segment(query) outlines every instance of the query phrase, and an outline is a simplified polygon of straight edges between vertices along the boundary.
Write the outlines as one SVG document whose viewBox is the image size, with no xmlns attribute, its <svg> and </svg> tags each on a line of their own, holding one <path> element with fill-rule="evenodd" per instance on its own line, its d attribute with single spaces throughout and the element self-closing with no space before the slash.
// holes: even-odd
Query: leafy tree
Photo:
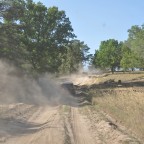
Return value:
<svg viewBox="0 0 144 144">
<path fill-rule="evenodd" d="M 69 39 L 71 39 L 76 36 L 72 33 L 73 31 L 70 21 L 69 20 L 66 16 L 64 11 L 59 11 L 57 7 L 46 8 L 43 4 L 39 3 L 36 4 L 30 0 L 27 0 L 27 4 L 26 2 L 25 5 L 26 9 L 24 13 L 25 17 L 22 17 L 22 19 L 20 19 L 20 23 L 25 26 L 23 30 L 23 43 L 27 46 L 27 50 L 29 53 L 28 59 L 31 64 L 33 69 L 40 72 L 44 72 L 47 71 L 52 72 L 56 72 L 58 71 L 59 63 L 59 53 L 64 53 L 65 51 L 65 45 L 69 43 Z"/>
<path fill-rule="evenodd" d="M 70 22 L 68 17 L 66 16 L 65 11 L 60 11 L 57 7 L 53 7 L 47 8 L 41 2 L 35 3 L 31 0 L 6 0 L 2 3 L 0 3 L 0 11 L 1 9 L 0 18 L 1 18 L 0 25 L 0 41 L 1 39 L 0 48 L 0 58 L 8 59 L 13 62 L 18 66 L 28 71 L 35 73 L 52 72 L 50 73 L 58 72 L 65 73 L 69 73 L 77 71 L 80 65 L 84 65 L 86 61 L 88 61 L 91 56 L 88 52 L 90 48 L 83 42 L 81 42 L 78 40 L 74 40 L 75 36 Z"/>
<path fill-rule="evenodd" d="M 47 8 L 40 2 L 36 4 L 31 0 L 14 0 L 10 1 L 6 0 L 5 3 L 0 3 L 0 7 L 2 11 L 1 15 L 0 32 L 0 39 L 2 43 L 0 43 L 0 57 L 15 61 L 21 66 L 26 64 L 30 65 L 32 71 L 40 72 L 58 72 L 62 62 L 62 57 L 64 57 L 71 52 L 69 45 L 71 41 L 75 36 L 70 22 L 68 17 L 66 17 L 65 11 L 59 11 L 57 7 L 53 7 Z M 67 64 L 66 60 L 63 66 Z"/>
<path fill-rule="evenodd" d="M 104 41 L 101 42 L 99 50 L 96 50 L 93 60 L 93 64 L 97 67 L 104 68 L 102 69 L 109 68 L 110 68 L 112 73 L 115 71 L 115 68 L 120 66 L 121 54 L 121 49 L 122 43 L 118 43 L 118 41 L 113 39 L 108 39 L 110 40 Z"/>
<path fill-rule="evenodd" d="M 66 50 L 67 50 L 65 54 L 64 54 L 62 58 L 62 62 L 60 67 L 59 70 L 63 73 L 69 73 L 76 72 L 78 71 L 81 66 L 82 68 L 84 64 L 91 58 L 91 54 L 89 54 L 89 49 L 90 49 L 87 45 L 80 41 L 75 39 L 76 40 L 73 40 L 67 45 Z"/>
<path fill-rule="evenodd" d="M 134 25 L 136 26 L 132 26 L 131 29 L 128 30 L 129 34 L 129 35 L 128 39 L 126 43 L 129 48 L 137 55 L 138 55 L 139 59 L 139 66 L 140 68 L 144 68 L 144 25 L 140 26 Z"/>
<path fill-rule="evenodd" d="M 91 61 L 92 65 L 96 66 L 94 67 L 96 68 L 100 67 L 100 60 L 98 54 L 99 56 L 99 50 L 95 50 L 95 53 L 92 59 L 92 63 Z"/>
<path fill-rule="evenodd" d="M 25 45 L 21 44 L 21 27 L 17 22 L 20 17 L 22 11 L 23 13 L 23 9 L 22 5 L 20 5 L 19 1 L 15 0 L 11 1 L 5 0 L 7 1 L 2 1 L 0 4 L 0 9 L 1 11 L 0 16 L 1 20 L 0 27 L 0 58 L 7 59 L 11 61 L 12 61 L 18 65 L 16 66 L 20 66 L 23 62 L 25 52 L 23 48 L 25 47 L 23 46 Z"/>
<path fill-rule="evenodd" d="M 134 69 L 134 68 L 138 67 L 139 63 L 138 65 L 138 58 L 136 54 L 128 47 L 125 45 L 123 45 L 122 50 L 122 58 L 120 63 L 121 67 L 125 70 L 127 70 L 131 68 L 133 71 Z"/>
</svg>

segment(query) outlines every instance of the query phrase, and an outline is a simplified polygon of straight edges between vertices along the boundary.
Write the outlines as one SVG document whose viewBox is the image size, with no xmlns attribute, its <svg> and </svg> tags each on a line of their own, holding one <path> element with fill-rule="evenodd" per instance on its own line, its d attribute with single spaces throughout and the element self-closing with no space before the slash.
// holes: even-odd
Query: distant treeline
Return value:
<svg viewBox="0 0 144 144">
<path fill-rule="evenodd" d="M 85 44 L 76 38 L 76 36 L 73 32 L 73 27 L 72 29 L 71 23 L 68 17 L 66 16 L 65 11 L 59 10 L 58 7 L 52 7 L 48 8 L 40 2 L 35 3 L 31 0 L 5 0 L 0 2 L 0 59 L 8 61 L 14 64 L 18 67 L 24 71 L 28 73 L 45 73 L 45 72 L 62 74 L 67 73 L 72 73 L 78 71 L 79 67 L 84 65 L 86 61 L 88 61 L 91 56 L 89 53 L 89 47 Z"/>
<path fill-rule="evenodd" d="M 136 68 L 140 70 L 144 70 L 144 25 L 140 26 L 134 25 L 136 26 L 132 26 L 131 29 L 128 30 L 129 35 L 127 40 L 123 42 L 118 42 L 118 40 L 113 39 L 105 40 L 107 41 L 102 41 L 98 50 L 96 50 L 92 60 L 92 65 L 96 68 L 104 69 L 109 69 L 113 72 L 117 69 L 122 69 L 123 71 L 132 70 L 132 71 Z"/>
</svg>

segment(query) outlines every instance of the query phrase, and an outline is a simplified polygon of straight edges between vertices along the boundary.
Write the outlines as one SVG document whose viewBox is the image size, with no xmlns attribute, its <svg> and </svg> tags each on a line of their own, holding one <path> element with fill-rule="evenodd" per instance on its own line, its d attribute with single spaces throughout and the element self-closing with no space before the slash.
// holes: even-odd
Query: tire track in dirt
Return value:
<svg viewBox="0 0 144 144">
<path fill-rule="evenodd" d="M 54 107 L 50 106 L 36 106 L 36 107 L 24 105 L 19 105 L 19 109 L 17 113 L 17 107 L 13 107 L 13 108 L 7 111 L 7 113 L 11 112 L 14 112 L 15 120 L 14 118 L 10 119 L 0 119 L 0 123 L 2 122 L 5 126 L 0 125 L 0 133 L 1 129 L 6 127 L 6 132 L 13 132 L 7 134 L 11 135 L 7 138 L 3 139 L 0 143 L 9 144 L 66 144 L 108 144 L 112 143 L 117 144 L 123 144 L 127 143 L 132 144 L 140 144 L 138 140 L 124 132 L 121 128 L 113 123 L 109 119 L 104 116 L 102 116 L 100 112 L 92 109 L 90 106 L 81 107 L 63 106 L 64 105 Z M 10 118 L 13 114 L 11 113 Z"/>
<path fill-rule="evenodd" d="M 74 107 L 71 107 L 71 117 L 72 129 L 74 137 L 74 140 L 75 144 L 89 144 L 87 143 L 92 144 L 96 144 L 92 138 L 90 133 L 89 132 L 87 125 L 85 122 L 85 121 L 82 115 L 79 113 L 78 108 Z"/>
<path fill-rule="evenodd" d="M 54 144 L 63 144 L 64 142 L 64 132 L 62 123 L 60 120 L 60 116 L 58 110 L 59 112 L 59 107 L 41 107 L 36 111 L 31 118 L 29 118 L 28 122 L 32 122 L 37 125 L 39 126 L 31 128 L 35 130 L 35 131 L 31 133 L 26 133 L 19 136 L 16 136 L 9 139 L 4 143 L 7 144 L 38 144 L 43 143 L 43 144 L 47 143 Z"/>
<path fill-rule="evenodd" d="M 125 143 L 132 144 L 143 144 L 139 140 L 130 134 L 127 133 L 125 128 L 114 123 L 110 118 L 106 117 L 106 115 L 102 115 L 102 113 L 97 111 L 91 111 L 91 109 L 88 105 L 87 107 L 70 107 L 69 115 L 68 113 L 65 117 L 65 119 L 66 143 L 64 144 L 127 144 Z"/>
</svg>

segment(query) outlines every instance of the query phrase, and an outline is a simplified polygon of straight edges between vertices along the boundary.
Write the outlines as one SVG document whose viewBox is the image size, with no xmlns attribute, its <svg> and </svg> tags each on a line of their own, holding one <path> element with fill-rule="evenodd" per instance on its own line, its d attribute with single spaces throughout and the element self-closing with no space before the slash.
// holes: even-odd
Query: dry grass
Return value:
<svg viewBox="0 0 144 144">
<path fill-rule="evenodd" d="M 99 77 L 95 79 L 99 80 L 97 81 L 101 83 L 102 82 L 112 79 L 115 81 L 122 80 L 120 81 L 124 81 L 139 80 L 144 79 L 144 73 L 122 73 L 124 74 L 118 73 L 114 73 L 116 74 L 109 74 L 104 77 Z M 93 77 L 92 79 L 94 80 Z"/>
<path fill-rule="evenodd" d="M 126 87 L 120 88 L 122 87 L 112 88 L 98 89 L 94 88 L 89 90 L 90 94 L 92 97 L 92 102 L 95 107 L 98 108 L 108 114 L 112 117 L 117 120 L 117 122 L 123 125 L 131 131 L 139 138 L 144 142 L 144 87 L 137 87 L 133 86 L 135 87 L 124 88 Z M 140 74 L 134 73 L 127 73 L 123 74 L 111 74 L 107 75 L 104 77 L 91 77 L 89 82 L 88 85 L 93 84 L 103 83 L 104 82 L 108 80 L 112 79 L 115 81 L 121 80 L 123 82 L 130 82 L 139 81 L 144 82 L 144 73 L 138 73 Z"/>
<path fill-rule="evenodd" d="M 120 123 L 121 123 L 127 127 L 127 128 L 132 130 L 137 136 L 138 137 L 144 141 L 144 92 L 139 91 L 135 92 L 136 91 L 131 88 L 127 89 L 122 88 L 124 89 L 119 89 L 111 90 L 107 91 L 107 90 L 102 91 L 98 90 L 95 93 L 96 97 L 93 97 L 93 104 L 94 104 L 105 112 L 107 113 L 114 118 Z M 93 93 L 94 95 L 94 90 Z"/>
<path fill-rule="evenodd" d="M 96 109 L 97 108 L 98 108 L 106 113 L 116 120 L 118 120 L 116 121 L 124 126 L 144 142 L 144 88 L 142 83 L 144 83 L 144 72 L 139 72 L 141 73 L 132 72 L 134 73 L 117 73 L 113 74 L 107 73 L 109 74 L 87 76 L 78 78 L 74 82 L 80 86 L 84 86 L 82 85 L 88 86 L 85 88 L 92 98 L 92 102 Z M 109 83 L 105 85 L 104 82 L 105 82 L 111 79 L 118 83 L 118 80 L 121 80 L 123 85 L 123 82 L 129 84 L 128 88 L 124 85 L 121 87 L 117 87 L 119 86 L 112 87 L 110 83 L 110 86 Z M 139 85 L 135 84 L 139 82 Z M 94 85 L 94 87 L 90 86 Z"/>
<path fill-rule="evenodd" d="M 113 79 L 116 83 L 119 80 L 123 81 L 122 82 L 134 80 L 139 80 L 144 79 L 144 72 L 140 72 L 142 73 L 118 73 L 112 74 L 108 73 L 110 74 L 96 75 L 86 76 L 76 77 L 72 78 L 72 82 L 73 81 L 75 85 L 89 85 L 102 83 L 108 80 Z"/>
</svg>

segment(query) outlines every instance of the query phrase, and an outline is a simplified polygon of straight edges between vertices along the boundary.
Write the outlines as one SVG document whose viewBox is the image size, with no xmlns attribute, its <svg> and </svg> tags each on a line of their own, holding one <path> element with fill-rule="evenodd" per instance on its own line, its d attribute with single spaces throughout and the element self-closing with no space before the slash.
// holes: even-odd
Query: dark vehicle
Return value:
<svg viewBox="0 0 144 144">
<path fill-rule="evenodd" d="M 74 86 L 72 82 L 63 82 L 61 85 L 61 87 L 69 91 L 71 93 L 69 94 L 75 95 L 75 90 Z"/>
</svg>

